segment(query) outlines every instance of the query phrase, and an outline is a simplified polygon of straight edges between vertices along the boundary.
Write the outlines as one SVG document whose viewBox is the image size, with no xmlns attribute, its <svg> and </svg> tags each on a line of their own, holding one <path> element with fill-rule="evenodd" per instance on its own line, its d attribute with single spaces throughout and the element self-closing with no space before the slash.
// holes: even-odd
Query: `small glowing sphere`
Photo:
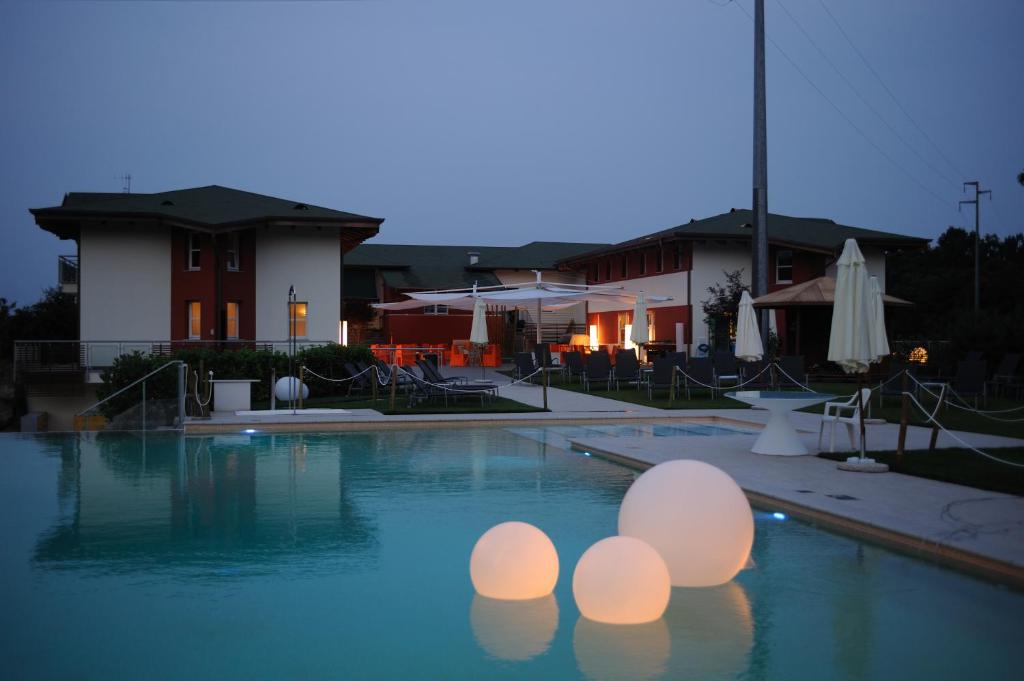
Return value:
<svg viewBox="0 0 1024 681">
<path fill-rule="evenodd" d="M 619 512 L 619 534 L 644 540 L 660 553 L 668 567 L 673 586 L 698 587 L 719 585 L 729 581 L 745 566 L 753 543 L 754 531 L 753 515 L 748 501 L 740 488 L 731 477 L 716 467 L 695 460 L 674 460 L 657 465 L 641 475 L 627 491 Z"/>
<path fill-rule="evenodd" d="M 299 398 L 299 391 L 301 386 L 302 399 L 307 399 L 309 396 L 309 389 L 307 385 L 301 382 L 295 377 L 288 376 L 280 378 L 276 383 L 274 390 L 276 399 L 280 401 L 286 401 Z"/>
<path fill-rule="evenodd" d="M 489 654 L 500 659 L 514 661 L 528 660 L 547 651 L 557 630 L 559 610 L 553 593 L 538 599 L 514 601 L 492 599 L 476 594 L 473 599 L 470 610 L 470 624 L 477 643 Z"/>
<path fill-rule="evenodd" d="M 494 526 L 482 535 L 474 547 L 470 559 L 470 576 L 475 589 L 480 595 L 495 599 L 520 600 L 539 598 L 551 593 L 557 581 L 559 570 L 559 561 L 554 545 L 544 532 L 532 525 L 523 522 L 511 521 Z"/>
<path fill-rule="evenodd" d="M 634 537 L 617 536 L 604 539 L 591 546 L 580 558 L 573 576 L 573 592 L 578 608 L 583 616 L 594 621 L 609 624 L 640 624 L 654 621 L 660 618 L 667 607 L 671 593 L 670 575 L 664 560 L 648 543 Z"/>
</svg>

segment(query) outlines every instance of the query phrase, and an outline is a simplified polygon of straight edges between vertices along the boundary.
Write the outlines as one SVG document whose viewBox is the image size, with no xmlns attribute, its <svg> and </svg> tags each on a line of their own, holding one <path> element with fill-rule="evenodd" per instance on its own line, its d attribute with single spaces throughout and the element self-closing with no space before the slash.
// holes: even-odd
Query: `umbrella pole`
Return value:
<svg viewBox="0 0 1024 681">
<path fill-rule="evenodd" d="M 863 398 L 863 373 L 858 372 L 858 381 L 857 392 L 858 408 L 860 424 L 860 458 L 863 462 L 865 458 L 865 422 Z"/>
</svg>

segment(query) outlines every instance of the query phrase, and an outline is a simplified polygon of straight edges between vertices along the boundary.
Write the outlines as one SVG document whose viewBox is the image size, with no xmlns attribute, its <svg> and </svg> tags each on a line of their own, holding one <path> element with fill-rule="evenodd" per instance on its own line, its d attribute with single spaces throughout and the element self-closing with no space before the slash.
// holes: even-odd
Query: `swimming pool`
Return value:
<svg viewBox="0 0 1024 681">
<path fill-rule="evenodd" d="M 571 574 L 577 559 L 592 542 L 615 532 L 618 505 L 635 472 L 499 428 L 307 434 L 191 437 L 104 434 L 0 437 L 0 649 L 5 678 L 434 679 L 856 679 L 1017 678 L 1023 661 L 1024 597 L 1019 592 L 764 511 L 758 511 L 753 566 L 724 588 L 675 591 L 664 620 L 640 627 L 613 628 L 580 620 L 571 596 Z M 562 569 L 555 595 L 520 607 L 475 597 L 468 576 L 468 556 L 477 537 L 491 525 L 512 518 L 534 523 L 549 533 L 558 548 Z"/>
</svg>

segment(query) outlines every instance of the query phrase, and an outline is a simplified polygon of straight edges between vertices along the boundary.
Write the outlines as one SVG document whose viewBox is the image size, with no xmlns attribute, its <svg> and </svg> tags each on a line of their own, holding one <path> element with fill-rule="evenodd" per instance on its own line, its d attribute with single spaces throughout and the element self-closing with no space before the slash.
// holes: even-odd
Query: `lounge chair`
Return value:
<svg viewBox="0 0 1024 681">
<path fill-rule="evenodd" d="M 715 382 L 713 363 L 710 357 L 690 358 L 684 378 L 683 386 L 687 399 L 691 398 L 692 390 L 707 390 L 712 399 L 717 398 L 717 390 Z"/>
<path fill-rule="evenodd" d="M 359 369 L 351 362 L 345 362 L 344 367 L 350 378 L 348 394 L 350 395 L 354 392 L 366 392 L 372 389 L 369 373 L 361 373 Z"/>
<path fill-rule="evenodd" d="M 533 378 L 527 378 L 536 372 L 537 366 L 534 364 L 533 355 L 527 352 L 519 352 L 515 354 L 514 362 L 515 370 L 515 380 L 521 380 L 525 379 L 532 383 Z"/>
<path fill-rule="evenodd" d="M 461 383 L 467 379 L 461 376 L 444 377 L 430 360 L 421 359 L 417 359 L 416 364 L 421 369 L 424 379 L 432 383 L 439 384 L 450 384 Z"/>
<path fill-rule="evenodd" d="M 985 396 L 986 361 L 980 360 L 966 360 L 958 362 L 956 375 L 951 382 L 952 389 L 963 398 L 973 398 L 975 409 L 977 409 L 979 396 L 984 402 Z"/>
<path fill-rule="evenodd" d="M 826 402 L 820 425 L 818 448 L 821 449 L 824 429 L 826 425 L 830 425 L 830 452 L 835 452 L 835 428 L 837 424 L 844 424 L 847 429 L 851 444 L 851 449 L 857 449 L 854 432 L 859 429 L 860 419 L 860 407 L 856 391 L 847 401 Z M 865 406 L 870 403 L 871 388 L 861 388 L 861 401 Z"/>
<path fill-rule="evenodd" d="M 735 356 L 731 352 L 723 351 L 716 351 L 713 358 L 713 362 L 715 382 L 716 387 L 720 390 L 728 383 L 734 386 L 742 381 Z"/>
<path fill-rule="evenodd" d="M 669 391 L 670 396 L 674 384 L 678 384 L 678 379 L 681 375 L 676 373 L 676 365 L 673 357 L 668 356 L 665 356 L 655 359 L 650 377 L 647 382 L 648 394 L 648 399 L 653 399 L 653 395 L 654 391 L 662 389 Z"/>
<path fill-rule="evenodd" d="M 802 356 L 782 356 L 778 358 L 779 371 L 777 377 L 777 382 L 780 389 L 786 386 L 800 388 L 807 385 L 807 379 L 804 367 L 804 357 Z"/>
<path fill-rule="evenodd" d="M 770 363 L 764 360 L 740 363 L 739 369 L 741 382 L 744 390 L 771 390 L 773 383 L 772 369 Z"/>
<path fill-rule="evenodd" d="M 611 369 L 609 355 L 605 352 L 594 352 L 589 355 L 586 367 L 586 371 L 583 376 L 585 390 L 590 391 L 592 383 L 605 383 L 605 390 L 610 389 L 611 377 Z"/>
<path fill-rule="evenodd" d="M 639 390 L 640 384 L 640 369 L 639 364 L 635 350 L 631 348 L 628 350 L 619 350 L 616 354 L 616 361 L 613 371 L 613 378 L 617 391 L 622 381 L 628 384 L 634 383 Z"/>
<path fill-rule="evenodd" d="M 582 353 L 578 351 L 570 351 L 563 354 L 565 360 L 564 369 L 567 376 L 570 380 L 574 377 L 578 377 L 582 383 L 585 367 L 583 361 Z"/>
<path fill-rule="evenodd" d="M 1002 358 L 989 383 L 993 389 L 992 391 L 994 395 L 1009 393 L 1012 389 L 1016 392 L 1019 381 L 1017 374 L 1020 359 L 1020 355 L 1016 353 L 1006 353 Z"/>
</svg>

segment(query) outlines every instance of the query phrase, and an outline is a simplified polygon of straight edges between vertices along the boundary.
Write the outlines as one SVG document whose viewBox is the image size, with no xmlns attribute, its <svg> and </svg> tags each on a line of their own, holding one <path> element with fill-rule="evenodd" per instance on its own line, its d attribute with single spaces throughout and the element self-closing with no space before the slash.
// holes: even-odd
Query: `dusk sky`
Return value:
<svg viewBox="0 0 1024 681">
<path fill-rule="evenodd" d="M 752 0 L 452 2 L 217 3 L 0 3 L 0 165 L 0 296 L 30 304 L 56 280 L 56 255 L 76 250 L 36 227 L 27 209 L 58 204 L 67 191 L 119 191 L 127 171 L 134 191 L 150 192 L 217 184 L 385 218 L 378 243 L 516 245 L 534 240 L 618 241 L 751 203 L 752 53 Z M 767 49 L 769 208 L 773 213 L 830 218 L 848 224 L 934 238 L 950 224 L 973 228 L 973 211 L 957 212 L 962 180 L 980 180 L 994 195 L 982 205 L 982 231 L 1005 235 L 1024 230 L 1024 190 L 1015 179 L 1024 166 L 1024 4 L 1018 0 L 860 0 L 766 0 L 767 32 L 814 86 L 769 42 Z M 844 38 L 826 7 L 914 120 L 906 116 Z M 808 42 L 808 34 L 839 72 Z"/>
</svg>

